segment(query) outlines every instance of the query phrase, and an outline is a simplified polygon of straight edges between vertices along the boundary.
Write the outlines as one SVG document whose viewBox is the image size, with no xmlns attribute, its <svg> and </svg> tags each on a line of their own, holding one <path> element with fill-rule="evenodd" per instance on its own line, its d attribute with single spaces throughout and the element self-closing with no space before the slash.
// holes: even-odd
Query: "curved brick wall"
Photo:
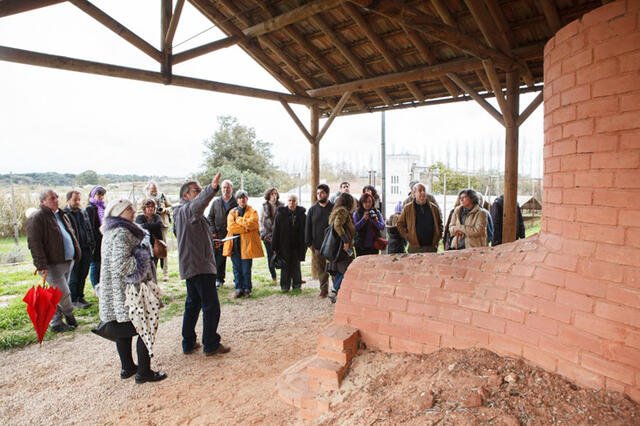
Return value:
<svg viewBox="0 0 640 426">
<path fill-rule="evenodd" d="M 542 232 L 538 236 L 498 247 L 432 255 L 372 256 L 357 259 L 348 270 L 336 307 L 335 322 L 359 327 L 363 340 L 371 347 L 387 351 L 428 352 L 444 347 L 484 347 L 502 354 L 519 356 L 586 386 L 621 391 L 640 402 L 640 13 L 640 1 L 631 0 L 609 3 L 561 29 L 545 48 L 545 188 Z"/>
</svg>

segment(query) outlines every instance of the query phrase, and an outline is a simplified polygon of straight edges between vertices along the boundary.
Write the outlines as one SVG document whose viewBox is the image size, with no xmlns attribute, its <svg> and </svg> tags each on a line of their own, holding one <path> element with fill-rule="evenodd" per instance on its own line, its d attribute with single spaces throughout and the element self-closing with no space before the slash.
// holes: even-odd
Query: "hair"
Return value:
<svg viewBox="0 0 640 426">
<path fill-rule="evenodd" d="M 190 189 L 191 185 L 198 185 L 198 183 L 199 182 L 191 180 L 193 181 L 188 181 L 183 184 L 180 189 L 179 195 L 180 199 L 184 198 L 184 196 Z"/>
<path fill-rule="evenodd" d="M 55 193 L 54 189 L 48 188 L 39 193 L 39 202 L 42 203 L 48 198 L 50 194 Z"/>
<path fill-rule="evenodd" d="M 141 204 L 143 208 L 149 204 L 153 204 L 154 208 L 155 207 L 157 206 L 155 200 L 152 198 L 145 198 L 142 202 Z"/>
<path fill-rule="evenodd" d="M 230 179 L 226 179 L 221 182 L 220 186 L 222 186 L 226 183 L 228 183 L 233 189 L 233 184 Z"/>
<path fill-rule="evenodd" d="M 267 189 L 264 194 L 264 199 L 269 202 L 272 192 L 275 191 L 278 193 L 278 198 L 277 196 L 276 203 L 279 199 L 279 193 L 277 189 L 278 188 L 272 187 L 268 189 Z"/>
<path fill-rule="evenodd" d="M 328 194 L 330 194 L 330 189 L 328 185 L 324 184 L 319 184 L 316 188 L 317 190 L 321 190 Z"/>
<path fill-rule="evenodd" d="M 376 188 L 372 185 L 365 185 L 362 190 L 362 193 L 365 193 L 366 190 L 370 190 L 372 192 L 371 196 L 372 194 L 374 201 L 379 198 Z"/>
<path fill-rule="evenodd" d="M 339 207 L 343 207 L 347 209 L 350 213 L 353 209 L 355 202 L 354 198 L 348 193 L 341 193 L 336 199 L 334 205 L 334 210 Z"/>
<path fill-rule="evenodd" d="M 350 186 L 349 182 L 345 181 L 340 183 L 340 188 L 342 188 L 342 186 L 346 184 L 346 185 Z"/>
<path fill-rule="evenodd" d="M 415 182 L 412 188 L 412 191 L 414 191 L 420 186 L 426 190 L 426 185 L 420 182 Z"/>
<path fill-rule="evenodd" d="M 373 204 L 375 203 L 375 199 L 374 198 L 371 194 L 367 193 L 363 193 L 360 197 L 358 201 L 358 212 L 359 214 L 363 214 L 364 210 L 364 203 L 367 199 L 371 200 L 372 204 L 372 208 L 374 208 Z"/>
<path fill-rule="evenodd" d="M 235 197 L 236 199 L 243 198 L 248 198 L 248 194 L 245 190 L 241 189 L 240 189 L 236 192 Z"/>
<path fill-rule="evenodd" d="M 298 199 L 297 195 L 293 194 L 289 194 L 287 198 L 287 200 L 295 200 L 297 203 Z"/>
<path fill-rule="evenodd" d="M 150 190 L 151 186 L 156 186 L 156 190 L 157 188 L 157 182 L 153 181 L 155 180 L 149 180 L 144 188 L 147 193 Z"/>
<path fill-rule="evenodd" d="M 459 198 L 463 193 L 469 197 L 474 205 L 476 205 L 480 204 L 480 197 L 477 192 L 473 189 L 469 188 L 465 189 L 464 189 L 459 192 L 458 196 Z"/>
<path fill-rule="evenodd" d="M 70 190 L 66 195 L 66 201 L 69 201 L 75 193 L 76 194 L 80 195 L 80 192 L 77 190 Z"/>
</svg>

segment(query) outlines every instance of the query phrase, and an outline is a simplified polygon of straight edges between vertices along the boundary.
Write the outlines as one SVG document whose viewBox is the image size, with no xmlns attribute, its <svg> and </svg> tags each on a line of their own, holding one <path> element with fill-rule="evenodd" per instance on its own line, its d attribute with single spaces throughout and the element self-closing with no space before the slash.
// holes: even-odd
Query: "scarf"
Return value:
<svg viewBox="0 0 640 426">
<path fill-rule="evenodd" d="M 90 198 L 89 200 L 90 204 L 96 207 L 99 219 L 101 226 L 104 222 L 104 218 L 105 204 L 103 200 L 99 201 L 95 199 L 95 195 L 98 190 L 101 189 L 104 191 L 104 188 L 100 186 L 96 186 L 92 188 L 90 194 Z"/>
</svg>

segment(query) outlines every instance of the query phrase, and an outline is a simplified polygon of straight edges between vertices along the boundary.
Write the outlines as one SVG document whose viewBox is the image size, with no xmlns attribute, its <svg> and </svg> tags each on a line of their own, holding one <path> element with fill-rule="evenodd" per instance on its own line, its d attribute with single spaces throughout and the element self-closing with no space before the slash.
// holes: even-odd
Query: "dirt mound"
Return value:
<svg viewBox="0 0 640 426">
<path fill-rule="evenodd" d="M 583 389 L 557 375 L 529 365 L 521 360 L 503 357 L 484 349 L 443 349 L 427 355 L 392 354 L 364 351 L 355 358 L 351 369 L 339 391 L 327 395 L 331 400 L 331 413 L 318 420 L 324 424 L 485 424 L 507 425 L 530 424 L 540 425 L 555 424 L 640 424 L 640 406 L 619 393 Z"/>
</svg>

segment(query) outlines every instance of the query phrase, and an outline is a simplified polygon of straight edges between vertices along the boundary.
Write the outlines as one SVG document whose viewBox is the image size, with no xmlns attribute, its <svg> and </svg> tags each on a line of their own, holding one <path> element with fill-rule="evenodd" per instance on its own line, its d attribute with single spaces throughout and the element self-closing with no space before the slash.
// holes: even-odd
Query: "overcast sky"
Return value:
<svg viewBox="0 0 640 426">
<path fill-rule="evenodd" d="M 215 133 L 218 115 L 231 115 L 256 131 L 258 138 L 272 143 L 275 164 L 291 169 L 303 167 L 308 162 L 309 144 L 278 102 L 32 66 L 0 61 L 0 173 L 46 171 L 76 173 L 89 169 L 102 173 L 131 173 L 182 177 L 197 171 L 202 165 L 203 140 Z M 0 45 L 158 71 L 160 65 L 68 2 L 25 13 L 0 19 Z M 386 112 L 387 153 L 412 152 L 421 155 L 427 152 L 439 152 L 444 144 L 504 140 L 504 129 L 473 101 L 446 105 Z M 379 161 L 380 113 L 337 117 L 320 144 L 321 160 L 346 161 L 361 169 Z M 173 74 L 182 75 L 279 91 L 286 91 L 238 47 L 230 47 L 175 66 Z M 159 46 L 159 2 L 143 0 L 93 1 L 99 7 L 154 46 Z M 224 37 L 211 23 L 186 2 L 174 41 L 176 45 L 203 31 L 208 31 L 174 48 L 174 53 Z M 520 129 L 521 141 L 533 145 L 540 154 L 543 137 L 542 110 L 540 106 Z M 293 107 L 303 122 L 308 125 L 310 115 L 305 107 Z M 522 95 L 521 110 L 526 107 L 534 95 Z"/>
</svg>

